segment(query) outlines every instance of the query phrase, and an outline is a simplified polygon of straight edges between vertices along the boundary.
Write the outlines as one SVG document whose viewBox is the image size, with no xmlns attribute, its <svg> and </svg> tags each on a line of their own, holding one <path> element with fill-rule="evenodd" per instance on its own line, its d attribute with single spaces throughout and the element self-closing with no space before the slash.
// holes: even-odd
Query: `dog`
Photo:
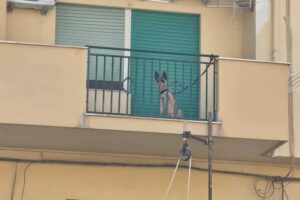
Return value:
<svg viewBox="0 0 300 200">
<path fill-rule="evenodd" d="M 166 72 L 163 72 L 161 76 L 157 71 L 155 71 L 155 75 L 154 77 L 157 83 L 159 92 L 160 106 L 160 115 L 163 116 L 166 112 L 167 114 L 167 116 L 170 117 L 174 118 L 174 117 L 178 118 L 182 118 L 182 114 L 181 110 L 177 108 L 175 96 L 169 88 L 168 85 L 168 80 Z"/>
</svg>

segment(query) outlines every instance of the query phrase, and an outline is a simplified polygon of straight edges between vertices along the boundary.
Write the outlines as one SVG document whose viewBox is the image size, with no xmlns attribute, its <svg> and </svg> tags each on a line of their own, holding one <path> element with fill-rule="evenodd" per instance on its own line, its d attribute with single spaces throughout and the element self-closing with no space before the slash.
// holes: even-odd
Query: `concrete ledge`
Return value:
<svg viewBox="0 0 300 200">
<path fill-rule="evenodd" d="M 88 47 L 75 46 L 67 45 L 58 45 L 46 44 L 36 43 L 24 42 L 12 41 L 0 40 L 0 44 L 6 44 L 23 45 L 35 46 L 48 47 L 63 48 L 67 48 L 84 49 L 88 49 Z"/>
</svg>

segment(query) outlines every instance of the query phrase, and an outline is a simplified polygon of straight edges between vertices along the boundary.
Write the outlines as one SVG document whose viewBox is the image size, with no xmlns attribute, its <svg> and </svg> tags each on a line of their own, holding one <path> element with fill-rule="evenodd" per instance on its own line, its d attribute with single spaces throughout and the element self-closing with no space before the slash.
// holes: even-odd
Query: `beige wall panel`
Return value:
<svg viewBox="0 0 300 200">
<path fill-rule="evenodd" d="M 271 61 L 272 59 L 273 43 L 272 38 L 273 40 L 273 13 L 272 8 L 273 10 L 272 0 L 257 0 L 256 7 L 256 13 L 255 11 L 256 19 L 255 25 L 256 31 L 256 59 L 261 60 Z M 277 62 L 286 62 L 287 58 L 286 57 L 286 24 L 285 20 L 286 6 L 285 7 L 286 1 L 282 1 L 278 0 L 278 14 L 277 18 L 278 22 L 277 39 L 278 46 L 277 53 Z M 296 4 L 293 1 L 292 4 Z M 299 2 L 294 1 L 297 3 Z"/>
<path fill-rule="evenodd" d="M 186 1 L 182 0 L 177 1 L 171 4 L 167 4 L 143 1 L 135 0 L 130 1 L 118 0 L 58 0 L 57 3 L 72 3 L 90 5 L 109 7 L 140 9 L 164 11 L 169 12 L 191 13 L 201 15 L 201 53 L 214 54 L 218 54 L 222 56 L 239 58 L 243 57 L 243 26 L 242 13 L 237 17 L 234 24 L 232 20 L 232 10 L 228 9 L 222 9 L 206 8 L 197 0 L 190 0 Z M 46 16 L 43 16 L 37 11 L 29 9 L 15 9 L 12 14 L 7 14 L 7 40 L 33 42 L 40 43 L 53 44 L 55 41 L 55 9 L 50 10 Z"/>
<path fill-rule="evenodd" d="M 293 38 L 293 69 L 294 71 L 299 73 L 300 75 L 300 26 L 299 22 L 300 14 L 299 12 L 300 8 L 300 1 L 294 0 L 292 0 L 291 20 L 292 24 Z M 298 86 L 295 90 L 294 97 L 294 124 L 295 144 L 295 153 L 297 157 L 300 157 L 300 85 L 298 81 L 297 87 Z"/>
<path fill-rule="evenodd" d="M 291 0 L 291 14 L 293 45 L 293 68 L 294 72 L 300 72 L 300 34 L 299 17 L 300 1 L 295 0 Z M 300 156 L 300 87 L 296 88 L 295 87 L 294 94 L 294 128 L 295 142 L 294 140 L 295 146 L 295 155 L 298 159 Z M 277 152 L 275 152 L 275 156 L 279 156 L 288 157 L 290 156 L 289 149 L 289 145 L 288 143 L 283 146 L 284 147 L 279 148 Z M 286 33 L 285 28 L 285 22 L 284 24 L 280 30 L 280 33 L 284 36 L 280 44 L 284 47 L 286 52 L 286 38 L 284 38 Z M 281 11 L 281 17 L 282 19 L 285 15 L 285 1 L 280 1 Z M 286 57 L 286 54 L 283 56 Z"/>
<path fill-rule="evenodd" d="M 42 44 L 55 44 L 55 18 L 56 14 L 55 9 L 50 9 L 46 15 L 42 15 L 39 10 L 29 9 L 21 9 L 15 8 L 12 13 L 7 13 L 7 29 L 6 33 L 7 37 L 7 40 L 23 42 L 32 42 Z"/>
<path fill-rule="evenodd" d="M 294 144 L 295 142 L 295 156 L 298 158 L 300 158 L 300 92 L 298 92 L 294 94 L 294 131 L 295 139 Z"/>
<path fill-rule="evenodd" d="M 255 138 L 259 138 L 262 136 L 265 138 L 286 140 L 288 136 L 288 123 L 287 119 L 288 113 L 287 109 L 288 95 L 288 64 L 280 64 L 257 62 L 249 62 L 241 60 L 222 60 L 221 58 L 219 66 L 219 109 L 220 119 L 223 123 L 222 128 L 222 133 L 224 136 L 239 137 L 244 138 L 250 135 Z"/>
<path fill-rule="evenodd" d="M 0 185 L 1 189 L 0 190 L 0 198 L 4 200 L 10 200 L 11 198 L 12 189 L 13 185 L 14 175 L 16 167 L 16 163 L 10 162 L 12 163 L 6 162 L 1 162 L 0 165 L 0 174 L 1 178 Z"/>
<path fill-rule="evenodd" d="M 235 20 L 235 22 L 232 21 L 232 14 L 233 16 L 232 10 L 228 9 L 222 9 L 204 8 L 200 11 L 201 15 L 201 49 L 202 49 L 201 53 L 208 54 L 214 54 L 226 57 L 243 58 L 243 27 L 242 12 Z"/>
<path fill-rule="evenodd" d="M 6 38 L 6 0 L 0 0 L 0 40 L 5 40 Z"/>
<path fill-rule="evenodd" d="M 243 13 L 243 58 L 250 59 L 255 59 L 256 57 L 255 52 L 256 54 L 256 46 L 255 42 L 256 38 L 256 34 L 255 29 L 256 31 L 255 24 L 255 12 L 251 12 L 249 11 Z"/>
<path fill-rule="evenodd" d="M 126 167 L 105 167 L 51 164 L 31 164 L 27 169 L 25 178 L 26 182 L 23 195 L 23 200 L 62 200 L 69 199 L 96 200 L 101 199 L 114 200 L 118 199 L 129 200 L 144 200 L 142 199 L 153 200 L 162 199 L 171 177 L 173 170 L 172 168 L 148 168 Z M 253 186 L 255 179 L 252 177 L 236 176 L 219 174 L 213 174 L 213 198 L 227 200 L 259 200 L 260 198 L 256 196 Z M 281 174 L 285 174 L 288 168 L 283 168 L 267 166 L 261 166 L 234 164 L 224 164 L 220 163 L 215 165 L 215 169 L 230 170 L 248 172 L 252 171 L 256 173 L 269 174 L 276 175 Z M 15 168 L 15 163 L 0 162 L 1 180 L 1 186 L 0 195 L 2 200 L 10 200 L 10 194 L 12 190 L 12 181 Z M 198 199 L 207 199 L 207 172 L 193 171 L 191 177 L 191 200 Z M 187 183 L 187 170 L 179 169 L 169 196 L 169 200 L 180 200 L 185 198 Z M 25 168 L 28 166 L 28 163 L 18 163 L 17 177 L 14 194 L 14 200 L 21 200 Z M 286 188 L 290 199 L 296 199 L 300 196 L 299 183 L 290 183 Z M 280 190 L 276 190 L 274 198 L 280 199 Z M 299 176 L 299 170 L 296 170 L 295 176 Z M 206 167 L 205 162 L 201 166 Z"/>
<path fill-rule="evenodd" d="M 285 18 L 286 14 L 286 5 L 285 1 L 281 1 L 279 0 L 278 3 L 279 3 L 278 20 L 279 31 L 278 34 L 278 61 L 281 62 L 286 62 L 287 60 L 286 42 L 286 22 Z M 295 36 L 295 37 L 299 37 L 300 35 L 299 36 Z"/>
<path fill-rule="evenodd" d="M 78 48 L 65 48 L 61 47 L 0 43 L 0 58 L 1 62 L 0 71 L 0 96 L 1 108 L 0 123 L 7 123 L 30 124 L 43 125 L 72 126 L 78 126 L 82 115 L 85 111 L 86 81 L 86 71 L 87 53 L 86 49 Z"/>
<path fill-rule="evenodd" d="M 257 0 L 256 3 L 256 59 L 259 60 L 271 61 L 272 59 L 272 9 L 271 0 Z"/>
</svg>

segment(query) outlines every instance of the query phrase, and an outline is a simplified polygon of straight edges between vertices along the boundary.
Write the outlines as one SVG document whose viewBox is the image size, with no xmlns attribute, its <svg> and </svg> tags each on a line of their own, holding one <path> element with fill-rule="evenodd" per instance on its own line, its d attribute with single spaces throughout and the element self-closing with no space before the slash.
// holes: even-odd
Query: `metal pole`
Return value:
<svg viewBox="0 0 300 200">
<path fill-rule="evenodd" d="M 208 200 L 212 200 L 212 171 L 213 173 L 212 164 L 212 148 L 213 144 L 212 131 L 212 112 L 209 112 L 208 115 L 208 120 L 209 118 L 208 125 L 208 136 L 204 138 L 200 136 L 196 136 L 192 135 L 190 131 L 183 131 L 183 137 L 186 141 L 187 138 L 191 138 L 201 142 L 206 145 L 208 145 Z M 184 145 L 180 152 L 183 156 L 184 157 L 183 161 L 187 157 L 191 156 L 187 154 L 187 143 L 184 143 Z"/>
<path fill-rule="evenodd" d="M 209 112 L 209 116 L 208 129 L 208 161 L 208 171 L 209 169 L 208 176 L 208 200 L 212 200 L 212 147 L 213 143 L 212 136 L 212 114 L 213 113 Z"/>
</svg>

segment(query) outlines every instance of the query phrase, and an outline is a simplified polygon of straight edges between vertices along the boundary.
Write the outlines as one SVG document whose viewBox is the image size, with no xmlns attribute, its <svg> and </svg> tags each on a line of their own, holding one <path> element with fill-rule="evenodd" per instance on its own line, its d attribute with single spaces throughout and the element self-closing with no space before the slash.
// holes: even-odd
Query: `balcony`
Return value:
<svg viewBox="0 0 300 200">
<path fill-rule="evenodd" d="M 0 45 L 0 100 L 1 104 L 0 117 L 0 146 L 8 148 L 45 149 L 67 151 L 101 152 L 163 156 L 176 156 L 182 132 L 184 121 L 188 130 L 192 131 L 194 135 L 207 135 L 207 112 L 214 112 L 213 133 L 215 145 L 215 159 L 226 160 L 265 161 L 263 155 L 287 141 L 288 133 L 287 101 L 288 97 L 288 64 L 235 59 L 210 56 L 172 55 L 167 52 L 129 51 L 130 50 L 67 47 L 8 42 L 2 41 Z M 161 115 L 159 108 L 159 92 L 155 74 L 155 70 L 161 75 L 165 71 L 169 80 L 168 85 L 173 92 L 183 91 L 184 97 L 180 93 L 176 98 L 177 107 L 182 110 L 182 117 L 168 115 L 168 109 Z M 193 155 L 196 158 L 203 158 L 205 150 L 193 143 L 192 148 L 201 153 Z"/>
<path fill-rule="evenodd" d="M 216 120 L 217 88 L 217 64 L 218 56 L 212 55 L 196 55 L 171 52 L 165 52 L 142 50 L 123 49 L 104 47 L 89 47 L 89 56 L 87 88 L 87 113 L 122 115 L 157 118 L 164 118 L 207 121 L 209 112 L 213 113 L 213 119 Z"/>
</svg>

